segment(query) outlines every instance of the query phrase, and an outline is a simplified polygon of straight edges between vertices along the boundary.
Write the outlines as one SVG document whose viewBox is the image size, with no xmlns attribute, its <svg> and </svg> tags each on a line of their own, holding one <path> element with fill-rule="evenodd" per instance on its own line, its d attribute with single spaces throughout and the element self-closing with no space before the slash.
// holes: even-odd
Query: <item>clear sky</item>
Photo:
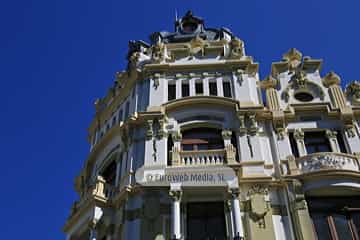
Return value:
<svg viewBox="0 0 360 240">
<path fill-rule="evenodd" d="M 64 239 L 61 229 L 68 215 L 72 202 L 77 198 L 73 186 L 73 180 L 81 168 L 88 154 L 87 129 L 94 113 L 93 103 L 96 98 L 104 95 L 113 82 L 115 72 L 124 69 L 128 40 L 142 39 L 148 42 L 148 37 L 153 31 L 172 30 L 176 9 L 181 17 L 189 8 L 197 15 L 204 18 L 207 27 L 228 27 L 240 38 L 245 41 L 246 53 L 260 63 L 260 73 L 262 80 L 268 74 L 273 61 L 278 61 L 289 48 L 296 47 L 305 55 L 324 59 L 322 74 L 334 69 L 340 76 L 344 84 L 360 77 L 359 68 L 360 45 L 359 20 L 360 1 L 267 1 L 225 1 L 187 1 L 169 0 L 165 1 L 83 0 L 2 0 L 0 7 L 0 100 L 4 104 L 0 111 L 1 186 L 0 191 L 0 239 L 26 239 L 43 240 Z"/>
</svg>

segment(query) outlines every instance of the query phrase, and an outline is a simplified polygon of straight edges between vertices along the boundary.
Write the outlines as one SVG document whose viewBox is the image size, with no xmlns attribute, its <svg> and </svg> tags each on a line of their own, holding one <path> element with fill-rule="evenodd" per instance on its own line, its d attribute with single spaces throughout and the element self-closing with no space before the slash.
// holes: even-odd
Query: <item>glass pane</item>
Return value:
<svg viewBox="0 0 360 240">
<path fill-rule="evenodd" d="M 312 214 L 312 218 L 318 240 L 331 240 L 331 237 L 327 220 L 326 216 L 322 214 Z"/>
<path fill-rule="evenodd" d="M 210 95 L 212 95 L 216 96 L 217 94 L 217 86 L 216 82 L 209 82 L 209 91 Z"/>
<path fill-rule="evenodd" d="M 333 215 L 333 219 L 335 224 L 337 234 L 340 240 L 353 240 L 351 231 L 349 227 L 348 219 L 346 219 L 346 216 L 342 215 Z"/>
<path fill-rule="evenodd" d="M 187 83 L 182 83 L 182 97 L 186 97 L 189 96 L 189 84 Z"/>
<path fill-rule="evenodd" d="M 228 97 L 230 98 L 232 97 L 231 93 L 231 89 L 230 82 L 223 82 L 223 89 L 224 97 Z"/>
<path fill-rule="evenodd" d="M 169 101 L 175 99 L 176 97 L 176 85 L 168 85 L 168 99 Z"/>
<path fill-rule="evenodd" d="M 360 236 L 360 213 L 354 213 L 353 215 L 352 213 L 352 218 L 353 224 L 354 224 L 356 229 L 355 230 L 358 234 L 359 238 Z"/>
<path fill-rule="evenodd" d="M 196 94 L 203 94 L 203 86 L 202 82 L 197 82 L 195 85 L 195 90 Z"/>
<path fill-rule="evenodd" d="M 306 147 L 307 154 L 311 154 L 317 152 L 317 151 L 315 147 L 316 146 L 309 145 L 307 146 Z"/>
</svg>

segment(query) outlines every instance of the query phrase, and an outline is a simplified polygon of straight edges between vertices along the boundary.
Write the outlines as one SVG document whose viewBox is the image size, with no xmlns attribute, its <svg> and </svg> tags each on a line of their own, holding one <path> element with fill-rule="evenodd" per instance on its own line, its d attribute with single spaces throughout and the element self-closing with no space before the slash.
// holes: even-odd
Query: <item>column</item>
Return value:
<svg viewBox="0 0 360 240">
<path fill-rule="evenodd" d="M 303 133 L 302 129 L 296 129 L 294 133 L 294 137 L 296 141 L 297 146 L 300 158 L 302 156 L 308 155 L 307 154 L 307 152 L 305 147 L 304 138 L 304 131 Z"/>
<path fill-rule="evenodd" d="M 180 240 L 181 238 L 181 213 L 180 204 L 182 193 L 183 192 L 179 189 L 175 189 L 177 190 L 171 190 L 170 189 L 169 194 L 172 198 L 171 209 L 171 239 L 174 240 Z"/>
<path fill-rule="evenodd" d="M 97 232 L 95 228 L 90 228 L 90 236 L 89 240 L 96 240 L 97 238 Z"/>
<path fill-rule="evenodd" d="M 231 189 L 231 209 L 233 218 L 232 218 L 234 222 L 233 221 L 234 235 L 234 240 L 239 240 L 244 238 L 244 235 L 242 222 L 240 209 L 239 194 L 239 190 L 237 189 Z"/>
<path fill-rule="evenodd" d="M 332 151 L 335 152 L 340 152 L 340 151 L 337 139 L 337 133 L 336 131 L 326 130 L 326 135 L 329 141 L 331 148 Z"/>
</svg>

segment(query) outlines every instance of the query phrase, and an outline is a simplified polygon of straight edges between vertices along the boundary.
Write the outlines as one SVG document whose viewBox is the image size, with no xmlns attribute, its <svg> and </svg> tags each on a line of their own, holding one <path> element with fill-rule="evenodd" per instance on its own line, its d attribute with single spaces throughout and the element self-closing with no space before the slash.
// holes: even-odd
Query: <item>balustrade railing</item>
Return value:
<svg viewBox="0 0 360 240">
<path fill-rule="evenodd" d="M 180 151 L 180 161 L 181 165 L 214 165 L 223 164 L 225 161 L 226 156 L 226 152 L 225 149 L 218 149 L 214 150 L 207 150 L 187 151 Z"/>
<path fill-rule="evenodd" d="M 360 171 L 360 164 L 358 155 L 340 153 L 332 152 L 319 152 L 296 158 L 292 157 L 294 156 L 289 156 L 286 161 L 282 159 L 282 170 L 284 174 L 303 174 L 325 170 L 339 170 Z"/>
</svg>

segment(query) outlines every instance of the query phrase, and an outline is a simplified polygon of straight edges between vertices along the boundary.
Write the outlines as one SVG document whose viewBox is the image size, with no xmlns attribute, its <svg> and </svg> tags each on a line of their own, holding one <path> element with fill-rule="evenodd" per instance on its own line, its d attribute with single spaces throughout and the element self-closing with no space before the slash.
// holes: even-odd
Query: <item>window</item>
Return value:
<svg viewBox="0 0 360 240">
<path fill-rule="evenodd" d="M 313 100 L 314 99 L 313 95 L 307 92 L 300 91 L 302 92 L 298 92 L 294 94 L 295 99 L 302 102 L 309 102 Z"/>
<path fill-rule="evenodd" d="M 215 96 L 217 96 L 217 85 L 215 81 L 210 81 L 209 84 L 209 94 Z"/>
<path fill-rule="evenodd" d="M 326 137 L 325 131 L 320 131 L 314 132 L 316 131 L 312 131 L 310 132 L 305 132 L 304 135 L 304 141 L 307 154 L 310 154 L 320 152 L 332 152 L 331 146 L 327 136 Z M 296 157 L 299 157 L 299 150 L 297 146 L 296 140 L 293 132 L 289 132 L 289 139 L 293 155 Z M 340 141 L 339 144 L 340 146 Z"/>
<path fill-rule="evenodd" d="M 176 85 L 174 84 L 169 84 L 168 87 L 168 101 L 176 99 Z"/>
<path fill-rule="evenodd" d="M 338 239 L 355 240 L 359 239 L 360 223 L 360 202 L 358 197 L 342 197 L 338 198 L 322 197 L 312 198 L 307 199 L 309 207 L 310 213 L 313 223 L 315 233 L 317 236 L 318 240 L 333 240 Z"/>
<path fill-rule="evenodd" d="M 199 95 L 203 94 L 203 83 L 200 81 L 199 81 L 195 83 L 195 91 L 197 95 Z"/>
<path fill-rule="evenodd" d="M 224 97 L 226 97 L 231 98 L 232 96 L 231 91 L 231 87 L 230 83 L 231 82 L 225 81 L 223 83 L 223 93 Z"/>
<path fill-rule="evenodd" d="M 224 147 L 224 142 L 221 134 L 221 130 L 210 128 L 199 128 L 195 129 L 190 129 L 182 132 L 182 143 L 181 141 L 182 150 L 188 151 L 195 150 L 200 150 L 219 149 L 223 149 Z"/>
<path fill-rule="evenodd" d="M 120 110 L 118 114 L 118 119 L 119 123 L 121 121 L 123 121 L 123 110 Z"/>
<path fill-rule="evenodd" d="M 325 131 L 320 131 L 322 132 L 305 132 L 304 136 L 304 140 L 307 153 L 308 154 L 310 154 L 318 152 L 330 152 L 332 151 L 331 148 L 329 141 L 326 135 L 325 136 Z"/>
<path fill-rule="evenodd" d="M 112 125 L 113 127 L 116 123 L 116 116 L 114 116 L 112 120 Z"/>
<path fill-rule="evenodd" d="M 294 139 L 294 134 L 295 133 L 291 132 L 289 134 L 289 139 L 291 147 L 292 153 L 295 157 L 299 157 L 299 154 L 295 138 Z"/>
<path fill-rule="evenodd" d="M 116 162 L 114 161 L 112 161 L 103 171 L 101 175 L 108 184 L 115 185 L 116 173 Z"/>
<path fill-rule="evenodd" d="M 125 118 L 128 118 L 129 116 L 129 110 L 130 104 L 131 103 L 127 102 L 125 108 Z"/>
<path fill-rule="evenodd" d="M 132 98 L 136 97 L 135 96 L 136 89 L 136 85 L 135 85 L 132 91 Z"/>
<path fill-rule="evenodd" d="M 182 82 L 182 97 L 186 97 L 190 95 L 189 92 L 189 83 L 187 82 Z"/>
<path fill-rule="evenodd" d="M 338 143 L 340 152 L 344 153 L 348 153 L 347 152 L 343 136 L 341 132 L 342 131 L 337 131 L 337 137 L 336 135 Z"/>
<path fill-rule="evenodd" d="M 106 128 L 105 132 L 106 132 L 110 129 L 110 125 L 108 121 L 105 122 Z"/>
</svg>

